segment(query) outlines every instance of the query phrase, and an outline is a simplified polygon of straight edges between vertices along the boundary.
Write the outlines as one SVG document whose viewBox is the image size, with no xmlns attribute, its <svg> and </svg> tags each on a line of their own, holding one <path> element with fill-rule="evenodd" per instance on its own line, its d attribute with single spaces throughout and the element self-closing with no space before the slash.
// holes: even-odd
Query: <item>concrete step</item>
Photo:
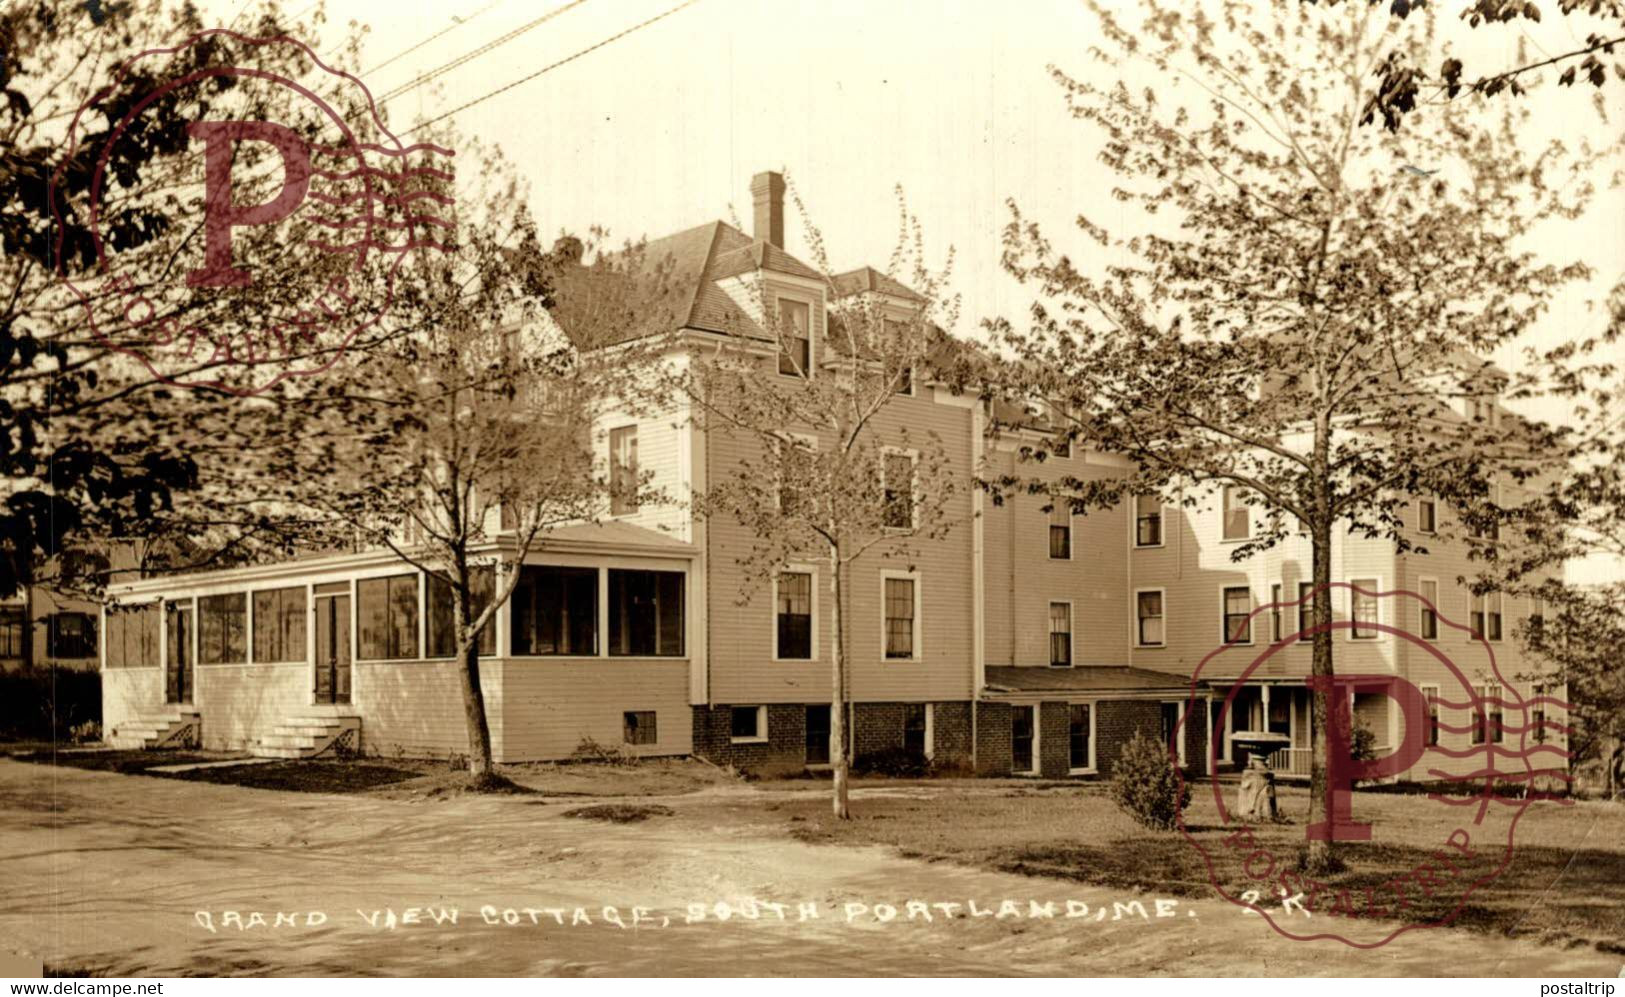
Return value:
<svg viewBox="0 0 1625 997">
<path fill-rule="evenodd" d="M 114 728 L 112 733 L 119 736 L 154 738 L 170 729 L 168 726 L 159 726 L 135 724 L 122 724 Z"/>
<path fill-rule="evenodd" d="M 138 737 L 115 734 L 105 739 L 105 743 L 116 749 L 123 750 L 141 750 L 146 748 L 151 741 Z"/>
<path fill-rule="evenodd" d="M 314 752 L 314 748 L 306 749 L 287 747 L 269 746 L 262 743 L 251 750 L 255 757 L 283 759 L 302 759 L 310 757 Z"/>
<path fill-rule="evenodd" d="M 315 739 L 301 735 L 289 735 L 279 732 L 260 736 L 258 743 L 263 746 L 269 747 L 294 748 L 314 750 L 319 742 Z"/>
<path fill-rule="evenodd" d="M 322 725 L 310 723 L 280 723 L 274 729 L 274 733 L 281 735 L 294 736 L 304 736 L 322 738 L 329 738 L 344 730 L 344 726 L 336 725 Z"/>
</svg>

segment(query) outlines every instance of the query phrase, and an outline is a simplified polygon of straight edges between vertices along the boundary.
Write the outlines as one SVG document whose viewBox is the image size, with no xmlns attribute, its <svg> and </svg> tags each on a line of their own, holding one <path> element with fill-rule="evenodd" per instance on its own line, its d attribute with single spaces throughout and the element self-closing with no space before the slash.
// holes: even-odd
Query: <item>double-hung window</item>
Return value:
<svg viewBox="0 0 1625 997">
<path fill-rule="evenodd" d="M 810 374 L 811 360 L 810 307 L 808 303 L 779 298 L 777 305 L 780 328 L 779 336 L 780 346 L 778 361 L 778 372 L 783 375 L 805 377 Z"/>
<path fill-rule="evenodd" d="M 1049 631 L 1050 643 L 1049 664 L 1053 667 L 1070 667 L 1073 662 L 1072 608 L 1071 602 L 1050 602 L 1049 607 Z"/>
<path fill-rule="evenodd" d="M 1251 624 L 1251 595 L 1248 587 L 1225 587 L 1222 594 L 1224 623 L 1222 640 L 1226 643 L 1245 644 L 1252 644 Z"/>
<path fill-rule="evenodd" d="M 810 660 L 813 656 L 813 576 L 810 572 L 786 571 L 777 576 L 775 596 L 776 610 L 775 629 L 775 657 L 780 660 Z"/>
<path fill-rule="evenodd" d="M 1222 489 L 1221 497 L 1222 511 L 1222 538 L 1226 541 L 1247 539 L 1250 535 L 1250 510 L 1242 500 L 1241 489 L 1233 485 L 1225 485 Z"/>
<path fill-rule="evenodd" d="M 1420 599 L 1420 636 L 1426 640 L 1437 640 L 1439 635 L 1438 592 L 1438 582 L 1433 579 L 1419 579 Z"/>
<path fill-rule="evenodd" d="M 1144 590 L 1136 593 L 1137 645 L 1144 647 L 1157 647 L 1164 645 L 1164 596 L 1162 590 Z"/>
<path fill-rule="evenodd" d="M 883 577 L 884 657 L 889 660 L 914 660 L 919 654 L 918 578 L 905 576 L 888 575 Z"/>
<path fill-rule="evenodd" d="M 1135 510 L 1135 546 L 1140 547 L 1159 547 L 1163 541 L 1162 503 L 1159 496 L 1151 495 L 1139 495 L 1134 498 Z"/>
<path fill-rule="evenodd" d="M 1376 579 L 1364 578 L 1351 580 L 1350 603 L 1350 616 L 1352 623 L 1350 634 L 1352 639 L 1362 640 L 1375 639 L 1379 633 L 1377 628 L 1379 609 L 1377 592 L 1379 583 Z"/>
<path fill-rule="evenodd" d="M 1070 505 L 1058 499 L 1051 512 L 1048 537 L 1050 558 L 1066 560 L 1072 558 L 1072 530 L 1071 526 L 1072 516 Z"/>
<path fill-rule="evenodd" d="M 609 455 L 611 515 L 624 515 L 637 511 L 639 490 L 638 439 L 636 426 L 626 426 L 609 430 Z"/>
<path fill-rule="evenodd" d="M 915 526 L 915 457 L 909 452 L 887 450 L 883 456 L 883 524 L 888 529 L 908 530 Z"/>
</svg>

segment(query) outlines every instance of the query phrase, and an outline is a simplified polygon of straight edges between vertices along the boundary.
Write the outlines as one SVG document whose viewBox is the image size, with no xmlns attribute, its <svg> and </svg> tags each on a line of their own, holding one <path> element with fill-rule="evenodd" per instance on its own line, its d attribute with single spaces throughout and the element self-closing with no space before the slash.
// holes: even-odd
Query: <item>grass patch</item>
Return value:
<svg viewBox="0 0 1625 997">
<path fill-rule="evenodd" d="M 92 771 L 104 771 L 125 774 L 142 774 L 153 767 L 200 762 L 209 762 L 248 757 L 241 753 L 195 751 L 189 750 L 135 750 L 60 753 L 46 750 L 13 756 L 15 760 L 34 763 L 54 765 Z"/>
<path fill-rule="evenodd" d="M 420 777 L 420 773 L 413 768 L 363 761 L 311 759 L 272 762 L 260 764 L 211 768 L 172 773 L 153 773 L 162 777 L 195 782 L 294 792 L 337 793 L 356 793 L 396 784 Z"/>
<path fill-rule="evenodd" d="M 641 822 L 652 816 L 672 816 L 675 812 L 672 808 L 657 804 L 602 804 L 574 809 L 563 812 L 563 817 L 596 820 L 622 824 Z"/>
<path fill-rule="evenodd" d="M 1451 925 L 1487 934 L 1529 936 L 1559 944 L 1588 944 L 1611 953 L 1625 935 L 1625 845 L 1614 832 L 1623 811 L 1603 802 L 1566 808 L 1544 803 L 1528 809 L 1517 826 L 1514 846 L 1504 872 L 1463 898 L 1465 885 L 1491 874 L 1505 856 L 1505 808 L 1494 812 L 1483 827 L 1473 823 L 1472 808 L 1450 807 L 1408 794 L 1356 793 L 1355 817 L 1374 825 L 1372 842 L 1344 843 L 1337 850 L 1345 868 L 1317 878 L 1333 891 L 1345 890 L 1357 900 L 1356 918 L 1381 914 L 1365 910 L 1365 890 L 1376 890 L 1380 906 L 1392 906 L 1391 882 L 1429 864 L 1452 886 L 1429 898 L 1413 884 L 1406 889 L 1411 907 L 1398 916 L 1409 922 L 1428 923 L 1451 917 Z M 1024 792 L 966 782 L 926 798 L 874 797 L 852 801 L 853 820 L 835 820 L 822 797 L 786 802 L 771 813 L 760 807 L 754 819 L 803 842 L 853 846 L 888 845 L 906 856 L 1165 896 L 1216 897 L 1204 856 L 1179 832 L 1146 832 L 1120 811 L 1098 786 Z M 1186 816 L 1193 837 L 1214 861 L 1217 879 L 1231 896 L 1266 887 L 1242 866 L 1246 853 L 1226 843 L 1234 828 L 1223 827 L 1210 793 L 1199 790 Z M 1278 870 L 1295 866 L 1305 849 L 1306 791 L 1291 786 L 1281 792 L 1283 823 L 1251 825 L 1255 842 L 1275 857 Z M 1448 853 L 1458 872 L 1444 872 L 1435 857 L 1456 828 L 1471 829 L 1472 855 Z M 1327 895 L 1315 915 L 1321 917 L 1335 900 Z"/>
</svg>

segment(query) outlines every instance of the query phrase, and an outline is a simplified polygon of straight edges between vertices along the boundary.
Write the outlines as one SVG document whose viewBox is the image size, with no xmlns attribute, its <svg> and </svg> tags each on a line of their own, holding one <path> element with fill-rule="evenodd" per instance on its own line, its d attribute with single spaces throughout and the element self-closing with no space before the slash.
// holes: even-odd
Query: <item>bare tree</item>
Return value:
<svg viewBox="0 0 1625 997">
<path fill-rule="evenodd" d="M 847 584 L 854 566 L 874 557 L 907 563 L 918 543 L 941 539 L 952 528 L 948 507 L 967 471 L 954 467 L 938 435 L 889 425 L 896 400 L 931 378 L 950 345 L 945 332 L 957 317 L 958 300 L 947 295 L 949 267 L 939 274 L 925 265 L 919 228 L 898 194 L 903 226 L 886 277 L 878 282 L 834 275 L 821 237 L 791 185 L 790 191 L 804 222 L 816 269 L 824 275 L 827 305 L 826 331 L 821 340 L 809 335 L 808 319 L 778 310 L 769 271 L 756 270 L 729 338 L 701 351 L 673 383 L 692 403 L 706 430 L 750 441 L 747 455 L 733 469 L 716 469 L 713 485 L 693 498 L 699 515 L 734 518 L 750 532 L 753 546 L 738 561 L 745 570 L 741 597 L 747 600 L 795 558 L 815 557 L 826 565 L 834 635 L 831 657 L 831 757 L 834 816 L 847 819 L 849 765 L 845 711 L 849 673 Z"/>
<path fill-rule="evenodd" d="M 656 404 L 658 381 L 648 370 L 663 328 L 664 275 L 659 267 L 646 266 L 636 246 L 608 255 L 573 237 L 561 238 L 549 252 L 537 246 L 519 186 L 497 155 L 488 152 L 479 173 L 482 183 L 463 198 L 475 207 L 460 219 L 455 253 L 414 269 L 392 341 L 347 365 L 321 388 L 321 405 L 303 405 L 304 417 L 275 435 L 277 475 L 295 481 L 320 473 L 322 488 L 290 490 L 287 499 L 353 531 L 362 544 L 385 547 L 425 574 L 432 604 L 450 605 L 451 629 L 438 653 L 456 658 L 468 733 L 470 771 L 478 788 L 498 787 L 480 675 L 480 655 L 495 653 L 493 619 L 519 583 L 523 561 L 558 526 L 594 521 L 607 512 L 611 477 L 594 457 L 596 421 L 606 412 Z"/>
</svg>

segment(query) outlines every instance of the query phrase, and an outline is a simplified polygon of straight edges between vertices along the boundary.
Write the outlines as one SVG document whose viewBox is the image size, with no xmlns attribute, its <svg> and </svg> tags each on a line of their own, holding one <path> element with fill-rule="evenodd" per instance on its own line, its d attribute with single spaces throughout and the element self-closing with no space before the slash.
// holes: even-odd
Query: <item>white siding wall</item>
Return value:
<svg viewBox="0 0 1625 997">
<path fill-rule="evenodd" d="M 500 716 L 504 732 L 501 759 L 507 761 L 568 758 L 587 737 L 608 748 L 623 747 L 623 712 L 655 710 L 658 741 L 653 745 L 624 745 L 625 749 L 639 755 L 684 755 L 692 750 L 692 713 L 688 701 L 688 661 L 684 659 L 578 659 L 514 658 L 502 663 Z"/>
<path fill-rule="evenodd" d="M 208 665 L 195 667 L 194 707 L 202 718 L 202 741 L 205 748 L 213 750 L 242 750 L 273 730 L 276 725 L 297 714 L 308 703 L 310 694 L 309 669 L 304 663 L 266 665 Z"/>
</svg>

